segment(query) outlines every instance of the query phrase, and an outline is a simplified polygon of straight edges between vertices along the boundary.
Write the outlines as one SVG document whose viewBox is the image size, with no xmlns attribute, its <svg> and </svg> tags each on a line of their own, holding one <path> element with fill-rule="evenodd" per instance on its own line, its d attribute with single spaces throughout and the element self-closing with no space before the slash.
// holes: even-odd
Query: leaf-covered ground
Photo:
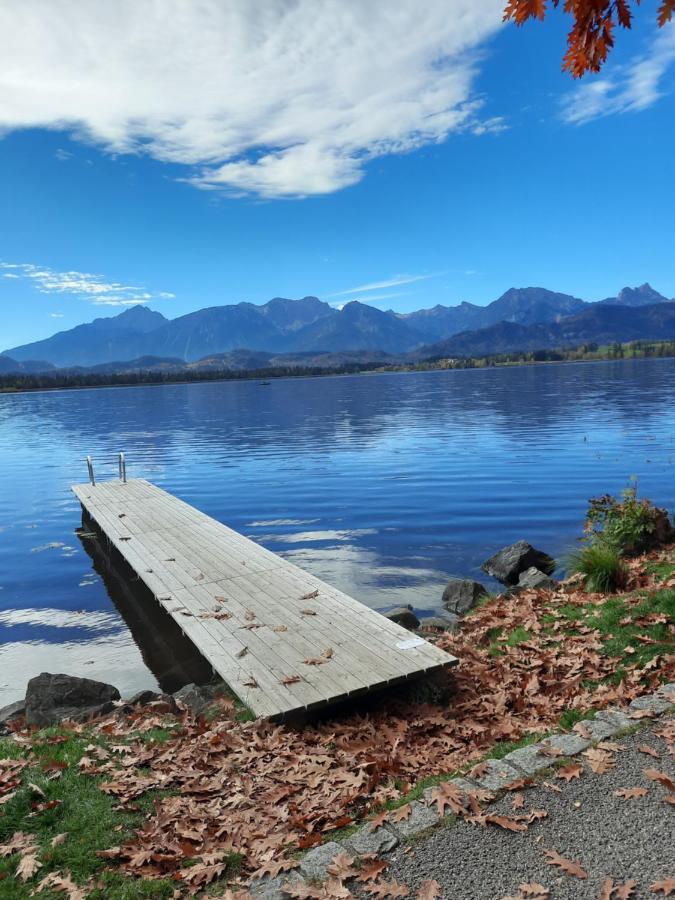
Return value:
<svg viewBox="0 0 675 900">
<path fill-rule="evenodd" d="M 33 734 L 19 731 L 11 742 L 0 742 L 0 766 L 0 897 L 25 898 L 41 886 L 44 896 L 135 898 L 199 892 L 222 893 L 227 883 L 245 883 L 252 875 L 273 874 L 295 866 L 297 854 L 361 819 L 404 804 L 426 786 L 556 729 L 569 728 L 589 709 L 630 700 L 674 677 L 675 551 L 671 549 L 632 561 L 629 590 L 617 596 L 588 595 L 570 583 L 555 592 L 526 591 L 513 599 L 493 599 L 467 617 L 459 634 L 437 636 L 437 642 L 461 660 L 451 677 L 452 693 L 441 702 L 422 702 L 413 690 L 407 702 L 385 695 L 333 719 L 298 728 L 237 720 L 236 704 L 224 697 L 206 719 L 171 715 L 160 703 L 129 715 L 115 714 L 95 724 Z"/>
</svg>

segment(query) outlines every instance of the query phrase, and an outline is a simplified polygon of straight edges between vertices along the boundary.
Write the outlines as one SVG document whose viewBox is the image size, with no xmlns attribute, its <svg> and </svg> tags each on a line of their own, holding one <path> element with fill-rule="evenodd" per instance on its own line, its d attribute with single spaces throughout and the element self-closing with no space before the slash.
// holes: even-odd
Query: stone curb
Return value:
<svg viewBox="0 0 675 900">
<path fill-rule="evenodd" d="M 574 731 L 552 735 L 539 742 L 513 751 L 499 760 L 489 759 L 481 766 L 485 770 L 479 778 L 473 779 L 463 776 L 451 779 L 450 783 L 465 793 L 481 788 L 497 795 L 511 782 L 522 777 L 531 777 L 555 766 L 560 759 L 577 755 L 595 743 L 617 735 L 626 729 L 644 722 L 647 717 L 654 718 L 675 708 L 675 682 L 662 686 L 654 692 L 631 701 L 626 711 L 616 707 L 599 710 L 593 718 L 580 720 L 577 725 L 584 725 L 591 737 L 587 738 Z M 423 792 L 423 801 L 416 800 L 411 802 L 412 811 L 408 819 L 398 823 L 387 822 L 371 832 L 369 823 L 365 822 L 349 837 L 323 844 L 307 852 L 300 860 L 299 871 L 302 876 L 313 881 L 324 881 L 328 876 L 327 870 L 337 853 L 346 852 L 358 859 L 362 855 L 386 852 L 434 827 L 450 814 L 441 817 L 431 805 L 432 787 Z M 286 900 L 290 895 L 283 889 L 299 878 L 298 871 L 272 879 L 260 879 L 250 884 L 251 894 L 264 900 Z M 562 755 L 551 753 L 550 749 L 559 751 Z"/>
</svg>

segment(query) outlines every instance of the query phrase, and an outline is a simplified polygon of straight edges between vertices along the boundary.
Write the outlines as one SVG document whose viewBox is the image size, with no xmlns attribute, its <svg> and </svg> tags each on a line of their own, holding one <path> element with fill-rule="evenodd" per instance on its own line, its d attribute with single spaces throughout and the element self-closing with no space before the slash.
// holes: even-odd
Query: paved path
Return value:
<svg viewBox="0 0 675 900">
<path fill-rule="evenodd" d="M 623 895 L 632 899 L 664 897 L 649 890 L 651 884 L 667 877 L 675 878 L 675 807 L 665 802 L 666 788 L 646 777 L 643 770 L 653 767 L 675 778 L 675 762 L 664 739 L 653 734 L 674 723 L 674 717 L 662 716 L 636 733 L 616 740 L 626 749 L 615 753 L 615 767 L 602 776 L 592 773 L 583 757 L 584 774 L 568 784 L 556 779 L 550 782 L 563 787 L 561 793 L 540 785 L 526 789 L 524 813 L 531 808 L 548 810 L 548 817 L 530 827 L 526 833 L 515 833 L 493 826 L 483 828 L 462 822 L 450 827 L 441 827 L 410 845 L 408 851 L 401 845 L 385 857 L 392 861 L 386 876 L 408 885 L 413 898 L 422 880 L 435 879 L 441 884 L 445 900 L 500 900 L 505 897 L 520 897 L 519 884 L 537 882 L 549 889 L 551 900 L 570 900 L 578 898 L 600 898 L 602 885 L 608 876 L 620 885 L 633 878 L 637 883 L 634 892 Z M 589 877 L 583 881 L 545 863 L 544 849 L 553 849 L 563 856 L 581 863 Z M 613 795 L 615 790 L 637 786 L 648 788 L 647 796 L 626 801 Z M 489 808 L 490 813 L 512 814 L 513 795 L 507 795 Z M 661 756 L 657 760 L 637 750 L 640 745 L 650 745 Z"/>
</svg>

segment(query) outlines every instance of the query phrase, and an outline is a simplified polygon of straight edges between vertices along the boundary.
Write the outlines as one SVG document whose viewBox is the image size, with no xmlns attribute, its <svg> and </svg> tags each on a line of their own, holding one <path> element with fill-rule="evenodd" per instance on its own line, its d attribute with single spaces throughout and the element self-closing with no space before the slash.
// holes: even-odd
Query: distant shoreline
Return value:
<svg viewBox="0 0 675 900">
<path fill-rule="evenodd" d="M 564 350 L 530 351 L 487 355 L 479 357 L 448 359 L 444 358 L 415 363 L 393 363 L 389 365 L 377 363 L 350 364 L 332 367 L 284 367 L 236 371 L 229 370 L 197 371 L 190 375 L 183 372 L 155 373 L 150 370 L 140 370 L 135 373 L 96 375 L 9 374 L 0 376 L 0 394 L 9 394 L 119 387 L 133 387 L 175 385 L 232 381 L 258 381 L 263 383 L 276 379 L 329 377 L 353 375 L 367 375 L 516 367 L 585 362 L 605 362 L 633 360 L 675 358 L 675 341 L 637 341 L 598 347 L 594 345 Z"/>
</svg>

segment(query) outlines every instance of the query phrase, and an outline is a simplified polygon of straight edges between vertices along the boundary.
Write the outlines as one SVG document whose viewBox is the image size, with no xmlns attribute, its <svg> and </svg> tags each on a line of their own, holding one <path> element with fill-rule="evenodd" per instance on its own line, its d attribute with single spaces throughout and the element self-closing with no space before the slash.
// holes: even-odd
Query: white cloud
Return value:
<svg viewBox="0 0 675 900">
<path fill-rule="evenodd" d="M 51 318 L 63 318 L 64 314 L 59 312 L 53 312 L 49 314 Z"/>
<path fill-rule="evenodd" d="M 666 26 L 655 39 L 648 53 L 634 60 L 631 64 L 608 70 L 599 78 L 593 78 L 583 83 L 563 99 L 561 117 L 566 123 L 580 125 L 597 118 L 619 113 L 637 112 L 652 106 L 664 93 L 661 84 L 663 77 L 675 60 L 675 23 Z"/>
<path fill-rule="evenodd" d="M 483 43 L 500 29 L 503 0 L 428 0 L 422 7 L 410 0 L 232 0 L 165 0 L 161 4 L 142 0 L 51 0 L 47 3 L 6 0 L 0 6 L 0 130 L 40 127 L 66 130 L 113 153 L 145 153 L 157 159 L 193 167 L 184 178 L 199 187 L 279 197 L 329 193 L 360 181 L 367 160 L 444 140 L 453 131 L 493 132 L 505 126 L 498 117 L 481 121 L 481 100 L 472 89 Z"/>
<path fill-rule="evenodd" d="M 331 297 L 335 297 L 356 294 L 398 286 L 405 285 L 437 277 L 444 273 L 433 273 L 435 274 L 416 275 L 400 274 L 389 279 L 365 284 L 349 289 L 333 293 L 325 296 Z"/>
<path fill-rule="evenodd" d="M 46 294 L 69 294 L 89 300 L 95 305 L 106 306 L 128 306 L 142 304 L 152 300 L 173 298 L 174 294 L 167 292 L 152 292 L 142 288 L 104 280 L 103 276 L 75 271 L 59 272 L 32 264 L 17 264 L 0 262 L 0 271 L 10 269 L 15 271 L 9 273 L 2 271 L 3 277 L 21 278 L 28 280 L 38 292 Z"/>
</svg>

